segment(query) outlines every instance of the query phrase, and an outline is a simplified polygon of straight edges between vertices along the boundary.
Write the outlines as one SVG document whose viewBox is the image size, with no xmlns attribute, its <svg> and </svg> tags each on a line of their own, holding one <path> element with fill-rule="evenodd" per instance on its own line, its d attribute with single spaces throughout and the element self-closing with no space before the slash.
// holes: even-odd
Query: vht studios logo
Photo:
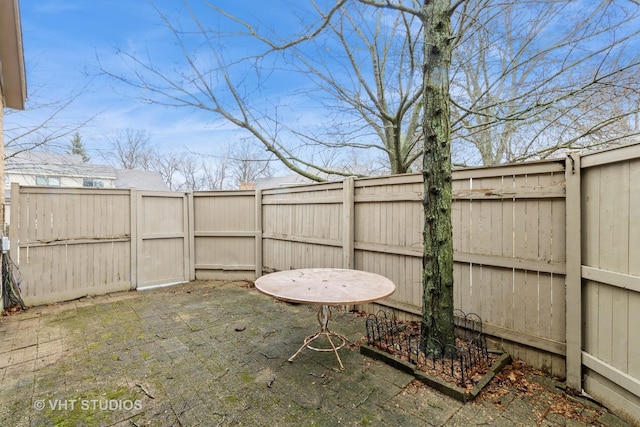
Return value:
<svg viewBox="0 0 640 427">
<path fill-rule="evenodd" d="M 77 409 L 85 411 L 117 411 L 121 410 L 128 411 L 142 409 L 142 401 L 138 400 L 94 399 L 50 399 L 48 400 L 36 400 L 33 405 L 36 410 L 41 410 L 48 409 L 54 411 L 72 411 Z"/>
</svg>

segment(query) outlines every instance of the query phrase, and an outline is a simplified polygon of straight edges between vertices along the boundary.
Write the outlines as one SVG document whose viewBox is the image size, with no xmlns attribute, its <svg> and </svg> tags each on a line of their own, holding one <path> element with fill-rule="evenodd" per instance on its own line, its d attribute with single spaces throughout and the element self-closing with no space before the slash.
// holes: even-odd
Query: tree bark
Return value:
<svg viewBox="0 0 640 427">
<path fill-rule="evenodd" d="M 451 155 L 449 81 L 449 71 L 451 60 L 451 31 L 450 2 L 446 0 L 424 0 L 423 14 L 424 28 L 424 107 L 423 126 L 425 135 L 423 165 L 424 187 L 424 218 L 423 295 L 422 347 L 431 349 L 434 338 L 441 344 L 454 344 L 453 301 L 453 255 L 451 213 L 452 192 L 451 183 Z"/>
</svg>

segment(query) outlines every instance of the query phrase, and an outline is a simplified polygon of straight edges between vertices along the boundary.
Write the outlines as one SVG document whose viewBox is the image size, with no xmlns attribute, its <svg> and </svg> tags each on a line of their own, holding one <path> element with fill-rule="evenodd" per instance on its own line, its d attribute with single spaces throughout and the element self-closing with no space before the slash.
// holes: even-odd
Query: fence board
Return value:
<svg viewBox="0 0 640 427">
<path fill-rule="evenodd" d="M 628 362 L 627 371 L 629 374 L 636 378 L 640 378 L 640 356 L 640 340 L 635 339 L 628 342 L 627 355 Z M 633 331 L 638 329 L 638 320 L 640 317 L 640 293 L 630 293 L 629 298 L 628 305 L 627 330 L 630 331 L 630 336 L 633 336 Z"/>
<path fill-rule="evenodd" d="M 640 259 L 640 214 L 638 214 L 638 208 L 640 205 L 640 159 L 636 159 L 629 162 L 629 206 L 632 207 L 628 215 L 629 226 L 628 239 L 629 245 L 628 249 L 629 253 L 629 275 L 640 276 L 640 262 L 636 262 Z"/>
<path fill-rule="evenodd" d="M 608 165 L 602 166 L 600 181 L 600 200 L 601 198 L 599 228 L 601 249 L 599 253 L 600 257 L 599 264 L 602 269 L 621 272 L 628 272 L 628 260 L 629 214 L 628 197 L 620 197 L 620 195 L 629 195 L 628 162 L 621 165 Z"/>
</svg>

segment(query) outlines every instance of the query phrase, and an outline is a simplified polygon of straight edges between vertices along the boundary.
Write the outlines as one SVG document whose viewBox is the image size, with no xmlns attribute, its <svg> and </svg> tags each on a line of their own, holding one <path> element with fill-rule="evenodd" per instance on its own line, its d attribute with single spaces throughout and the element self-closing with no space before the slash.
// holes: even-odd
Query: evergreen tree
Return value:
<svg viewBox="0 0 640 427">
<path fill-rule="evenodd" d="M 90 158 L 87 154 L 79 132 L 76 131 L 73 135 L 70 146 L 67 150 L 68 154 L 80 155 L 84 163 L 89 162 Z"/>
</svg>

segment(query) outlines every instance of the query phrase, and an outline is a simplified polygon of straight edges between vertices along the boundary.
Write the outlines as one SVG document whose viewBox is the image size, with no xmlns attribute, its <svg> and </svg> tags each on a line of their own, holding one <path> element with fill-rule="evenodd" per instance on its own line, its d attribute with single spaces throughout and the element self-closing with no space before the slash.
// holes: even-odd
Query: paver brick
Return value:
<svg viewBox="0 0 640 427">
<path fill-rule="evenodd" d="M 33 309 L 0 320 L 0 426 L 51 425 L 60 420 L 77 425 L 141 426 L 186 425 L 192 426 L 231 425 L 282 426 L 315 425 L 464 426 L 472 424 L 505 425 L 585 425 L 548 412 L 545 399 L 516 399 L 508 393 L 497 401 L 482 396 L 472 403 L 464 405 L 431 389 L 410 387 L 413 377 L 365 356 L 347 346 L 339 351 L 346 370 L 340 371 L 334 354 L 303 350 L 292 363 L 287 360 L 300 346 L 304 337 L 318 330 L 315 307 L 278 302 L 251 289 L 230 283 L 208 281 L 139 292 L 119 293 Z M 74 399 L 90 399 L 105 403 L 139 402 L 141 406 L 130 410 L 71 410 L 67 407 L 40 410 L 34 406 L 39 400 L 51 405 Z M 334 309 L 330 327 L 357 342 L 364 334 L 364 318 Z M 561 393 L 552 382 L 544 393 Z M 603 422 L 620 420 L 612 415 Z"/>
</svg>

